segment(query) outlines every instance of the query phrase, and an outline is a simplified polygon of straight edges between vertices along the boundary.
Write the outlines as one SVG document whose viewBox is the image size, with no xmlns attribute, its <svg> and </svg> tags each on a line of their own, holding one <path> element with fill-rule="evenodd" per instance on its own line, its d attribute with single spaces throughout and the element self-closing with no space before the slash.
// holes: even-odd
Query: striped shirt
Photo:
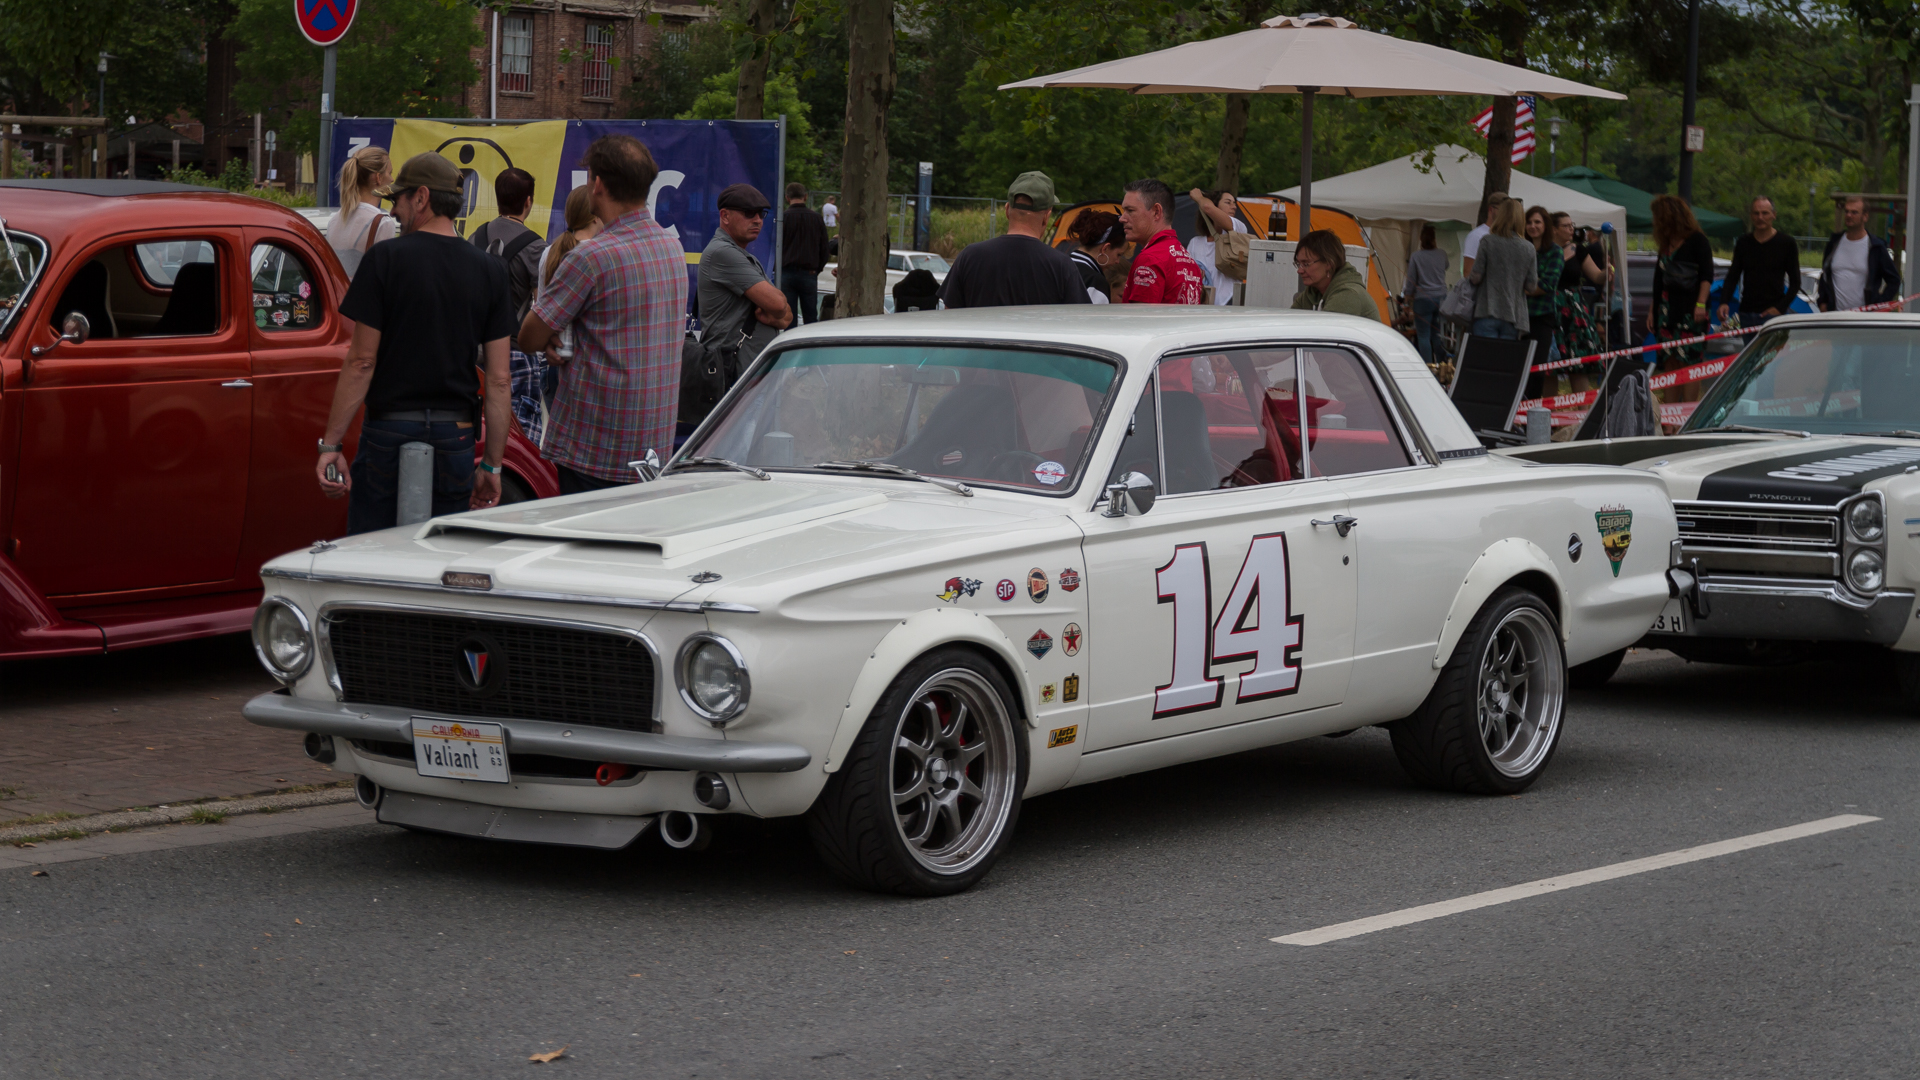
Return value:
<svg viewBox="0 0 1920 1080">
<path fill-rule="evenodd" d="M 567 255 L 531 309 L 545 325 L 556 330 L 572 324 L 574 357 L 559 369 L 559 381 L 551 408 L 545 458 L 607 481 L 634 479 L 626 464 L 653 448 L 668 457 L 675 432 L 688 285 L 685 253 L 680 243 L 665 233 L 644 206 L 623 215 Z"/>
</svg>

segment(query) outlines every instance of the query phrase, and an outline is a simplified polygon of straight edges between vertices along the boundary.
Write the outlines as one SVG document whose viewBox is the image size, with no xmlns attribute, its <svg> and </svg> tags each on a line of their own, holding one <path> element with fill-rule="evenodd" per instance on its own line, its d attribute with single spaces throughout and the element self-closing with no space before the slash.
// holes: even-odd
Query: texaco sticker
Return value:
<svg viewBox="0 0 1920 1080">
<path fill-rule="evenodd" d="M 1082 635 L 1081 627 L 1076 623 L 1068 623 L 1063 630 L 1060 639 L 1063 654 L 1069 656 L 1076 656 L 1080 650 Z"/>
</svg>

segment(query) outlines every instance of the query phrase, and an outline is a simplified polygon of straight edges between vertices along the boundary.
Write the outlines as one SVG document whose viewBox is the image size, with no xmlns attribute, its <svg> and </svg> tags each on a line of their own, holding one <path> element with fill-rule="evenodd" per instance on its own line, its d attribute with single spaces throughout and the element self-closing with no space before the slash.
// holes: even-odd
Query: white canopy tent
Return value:
<svg viewBox="0 0 1920 1080">
<path fill-rule="evenodd" d="M 1315 204 L 1348 212 L 1369 229 L 1371 243 L 1381 256 L 1381 270 L 1390 291 L 1398 295 L 1404 281 L 1406 259 L 1421 223 L 1455 221 L 1477 225 L 1485 175 L 1484 156 L 1459 145 L 1443 145 L 1432 148 L 1432 169 L 1423 171 L 1424 153 L 1418 153 L 1350 173 L 1312 182 Z M 1625 208 L 1560 185 L 1515 171 L 1509 180 L 1509 194 L 1529 205 L 1570 213 L 1576 225 L 1588 227 L 1612 226 L 1612 262 L 1616 269 L 1615 286 L 1625 308 L 1628 302 L 1623 245 L 1626 223 Z M 1272 194 L 1298 201 L 1298 186 Z M 1457 260 L 1448 280 L 1458 279 Z"/>
</svg>

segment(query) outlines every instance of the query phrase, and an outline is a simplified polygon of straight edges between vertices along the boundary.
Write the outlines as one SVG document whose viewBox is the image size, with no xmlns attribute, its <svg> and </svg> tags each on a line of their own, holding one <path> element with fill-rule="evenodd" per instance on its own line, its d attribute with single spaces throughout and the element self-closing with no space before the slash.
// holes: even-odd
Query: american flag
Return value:
<svg viewBox="0 0 1920 1080">
<path fill-rule="evenodd" d="M 1534 151 L 1536 144 L 1534 129 L 1534 99 L 1528 96 L 1518 96 L 1516 105 L 1514 139 L 1511 158 L 1512 164 L 1517 164 L 1526 159 Z M 1487 138 L 1491 124 L 1493 110 L 1491 105 L 1474 119 L 1473 126 L 1482 138 Z"/>
</svg>

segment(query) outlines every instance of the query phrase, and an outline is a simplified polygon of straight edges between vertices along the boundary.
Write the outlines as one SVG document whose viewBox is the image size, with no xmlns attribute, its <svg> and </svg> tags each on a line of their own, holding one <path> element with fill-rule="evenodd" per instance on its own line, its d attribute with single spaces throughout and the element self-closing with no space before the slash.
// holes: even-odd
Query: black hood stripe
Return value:
<svg viewBox="0 0 1920 1080">
<path fill-rule="evenodd" d="M 1865 444 L 1839 452 L 1828 450 L 1784 455 L 1715 472 L 1703 478 L 1698 498 L 1708 501 L 1745 501 L 1831 505 L 1861 491 L 1868 482 L 1920 464 L 1920 447 L 1912 444 Z"/>
</svg>

